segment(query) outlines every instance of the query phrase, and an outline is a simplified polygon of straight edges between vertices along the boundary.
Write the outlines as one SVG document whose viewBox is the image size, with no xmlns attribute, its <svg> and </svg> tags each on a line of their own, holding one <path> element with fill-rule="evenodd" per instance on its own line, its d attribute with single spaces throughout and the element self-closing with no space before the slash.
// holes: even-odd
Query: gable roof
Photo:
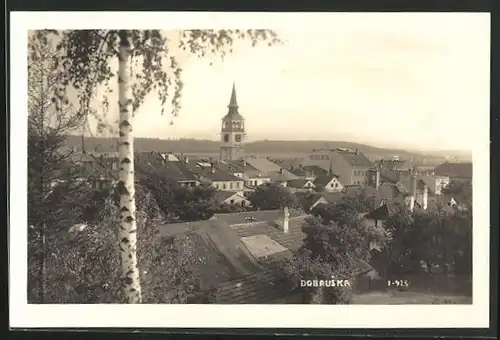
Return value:
<svg viewBox="0 0 500 340">
<path fill-rule="evenodd" d="M 298 178 L 296 179 L 294 179 L 287 181 L 287 186 L 293 188 L 303 188 L 308 182 L 314 184 L 309 180 Z M 310 186 L 313 187 L 312 185 Z"/>
<path fill-rule="evenodd" d="M 380 169 L 379 167 L 380 180 L 384 182 L 394 183 L 394 184 L 398 182 L 400 180 L 400 176 L 397 172 L 381 167 Z"/>
<path fill-rule="evenodd" d="M 147 157 L 145 156 L 136 154 L 135 157 L 136 175 L 136 179 L 139 180 L 146 177 L 148 173 L 155 173 L 160 176 L 177 181 L 196 181 L 194 174 L 187 168 L 185 163 L 177 161 L 165 161 L 159 162 L 157 157 L 153 155 Z M 157 154 L 162 160 L 161 155 Z"/>
<path fill-rule="evenodd" d="M 440 176 L 444 176 L 453 178 L 453 177 L 457 178 L 472 179 L 473 167 L 472 162 L 464 163 L 452 163 L 446 162 L 434 168 L 434 174 Z"/>
<path fill-rule="evenodd" d="M 381 205 L 365 215 L 364 218 L 368 219 L 379 220 L 384 220 L 392 216 L 398 212 L 401 206 L 405 206 L 405 203 L 403 199 L 388 199 L 383 201 Z"/>
<path fill-rule="evenodd" d="M 194 243 L 194 248 L 197 256 L 205 260 L 195 268 L 195 274 L 201 281 L 202 289 L 210 289 L 225 281 L 238 277 L 261 271 L 262 269 L 231 227 L 223 221 L 216 219 L 188 223 L 181 223 L 167 224 L 159 226 L 159 233 L 161 237 L 183 237 L 187 238 Z"/>
<path fill-rule="evenodd" d="M 253 172 L 257 173 L 261 172 L 256 168 L 254 167 L 245 160 L 243 159 L 239 159 L 237 160 L 220 162 L 219 164 L 224 167 L 224 162 L 227 166 L 227 168 L 231 167 L 232 170 L 235 171 L 246 173 L 253 173 Z"/>
<path fill-rule="evenodd" d="M 335 178 L 338 178 L 338 176 L 334 174 L 328 174 L 326 175 L 321 175 L 315 178 L 314 183 L 316 186 L 325 186 L 329 183 Z"/>
<path fill-rule="evenodd" d="M 219 190 L 215 192 L 214 197 L 217 202 L 222 202 L 229 198 L 233 196 L 238 195 L 238 193 L 237 192 L 223 191 Z"/>
<path fill-rule="evenodd" d="M 290 180 L 295 179 L 298 177 L 285 169 L 283 169 L 276 164 L 272 162 L 265 158 L 259 157 L 248 157 L 245 161 L 253 167 L 260 171 L 263 175 L 270 176 L 282 175 L 285 179 L 286 180 Z M 280 171 L 284 172 L 281 175 Z"/>
<path fill-rule="evenodd" d="M 290 170 L 294 175 L 303 177 L 304 176 L 314 176 L 327 175 L 328 173 L 329 172 L 319 166 L 315 165 L 305 165 L 307 166 L 303 166 L 295 168 Z"/>
<path fill-rule="evenodd" d="M 358 151 L 348 151 L 336 150 L 337 153 L 342 156 L 342 157 L 346 162 L 352 166 L 357 167 L 369 167 L 373 165 L 372 163 L 362 152 Z"/>
</svg>

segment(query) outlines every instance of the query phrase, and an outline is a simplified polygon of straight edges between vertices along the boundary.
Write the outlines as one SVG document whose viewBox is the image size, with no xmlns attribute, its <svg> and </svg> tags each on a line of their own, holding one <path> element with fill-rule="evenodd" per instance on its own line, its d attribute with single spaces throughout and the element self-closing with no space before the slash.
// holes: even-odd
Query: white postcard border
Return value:
<svg viewBox="0 0 500 340">
<path fill-rule="evenodd" d="M 352 16 L 371 15 L 391 15 L 403 20 L 409 16 L 441 15 L 461 16 L 465 19 L 483 20 L 489 34 L 490 13 L 249 13 L 96 12 L 12 12 L 10 30 L 11 93 L 10 178 L 9 279 L 10 327 L 22 328 L 41 327 L 127 327 L 216 328 L 220 327 L 269 328 L 362 328 L 451 327 L 489 327 L 489 177 L 489 112 L 476 112 L 471 122 L 470 139 L 473 144 L 473 200 L 474 204 L 473 255 L 473 305 L 382 305 L 373 306 L 351 305 L 347 306 L 303 305 L 75 305 L 27 305 L 27 211 L 27 47 L 27 29 L 83 29 L 95 27 L 142 29 L 147 28 L 177 29 L 186 28 L 284 28 L 292 26 L 298 29 L 328 29 L 329 20 L 349 20 Z"/>
</svg>

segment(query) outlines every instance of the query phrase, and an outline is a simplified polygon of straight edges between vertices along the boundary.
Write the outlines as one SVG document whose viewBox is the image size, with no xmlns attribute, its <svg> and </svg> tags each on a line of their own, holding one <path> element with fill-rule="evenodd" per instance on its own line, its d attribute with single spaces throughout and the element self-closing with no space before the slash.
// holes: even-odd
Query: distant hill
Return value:
<svg viewBox="0 0 500 340">
<path fill-rule="evenodd" d="M 273 141 L 265 140 L 263 141 L 250 142 L 246 144 L 246 152 L 249 154 L 264 155 L 285 158 L 296 157 L 307 154 L 314 149 L 327 148 L 346 148 L 354 150 L 358 149 L 372 159 L 389 158 L 396 155 L 404 159 L 412 158 L 416 162 L 420 162 L 425 158 L 425 163 L 438 164 L 444 160 L 442 155 L 423 154 L 423 152 L 416 152 L 399 149 L 381 148 L 359 143 L 339 141 Z M 166 140 L 150 138 L 135 138 L 134 142 L 136 151 L 140 152 L 153 151 L 169 152 L 199 155 L 215 155 L 219 153 L 219 142 L 211 140 L 188 139 L 170 140 Z M 104 152 L 117 151 L 116 144 L 117 139 L 113 138 L 95 137 L 89 137 L 84 140 L 85 149 Z M 69 147 L 80 147 L 82 142 L 81 136 L 69 136 L 67 142 Z"/>
</svg>

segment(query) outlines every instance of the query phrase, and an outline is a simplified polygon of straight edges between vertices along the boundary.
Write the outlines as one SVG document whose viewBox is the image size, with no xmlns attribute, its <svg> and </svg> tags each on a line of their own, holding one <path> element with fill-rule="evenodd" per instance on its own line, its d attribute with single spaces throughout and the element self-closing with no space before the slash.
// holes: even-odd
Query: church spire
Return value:
<svg viewBox="0 0 500 340">
<path fill-rule="evenodd" d="M 238 108 L 238 106 L 236 96 L 235 82 L 233 82 L 232 92 L 231 95 L 230 102 L 228 106 L 228 108 Z"/>
</svg>

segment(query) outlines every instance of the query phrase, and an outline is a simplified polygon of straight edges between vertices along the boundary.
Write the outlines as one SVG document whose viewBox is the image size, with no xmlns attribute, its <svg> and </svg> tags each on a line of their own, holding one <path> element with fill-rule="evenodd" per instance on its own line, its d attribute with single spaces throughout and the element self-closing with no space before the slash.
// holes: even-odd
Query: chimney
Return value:
<svg viewBox="0 0 500 340">
<path fill-rule="evenodd" d="M 182 152 L 180 154 L 180 161 L 184 161 L 184 156 Z"/>
<path fill-rule="evenodd" d="M 375 184 L 375 188 L 378 189 L 380 184 L 380 166 L 377 166 L 376 169 Z"/>
<path fill-rule="evenodd" d="M 211 173 L 215 173 L 215 167 L 213 162 L 209 163 L 211 164 Z"/>
<path fill-rule="evenodd" d="M 280 171 L 279 171 L 282 176 L 284 173 L 284 169 L 282 168 L 280 168 Z"/>
<path fill-rule="evenodd" d="M 424 185 L 423 197 L 423 201 L 422 206 L 423 204 L 423 209 L 426 210 L 428 205 L 428 189 L 427 185 Z"/>
<path fill-rule="evenodd" d="M 243 160 L 243 165 L 245 168 L 247 164 L 246 160 Z"/>
<path fill-rule="evenodd" d="M 288 233 L 289 231 L 289 212 L 288 207 L 285 206 L 283 209 L 284 215 L 283 225 L 283 229 L 284 233 Z"/>
<path fill-rule="evenodd" d="M 355 150 L 355 154 L 358 155 L 359 153 L 359 151 L 357 147 Z"/>
<path fill-rule="evenodd" d="M 189 161 L 188 157 L 185 157 L 184 160 L 187 165 L 189 162 Z"/>
</svg>

